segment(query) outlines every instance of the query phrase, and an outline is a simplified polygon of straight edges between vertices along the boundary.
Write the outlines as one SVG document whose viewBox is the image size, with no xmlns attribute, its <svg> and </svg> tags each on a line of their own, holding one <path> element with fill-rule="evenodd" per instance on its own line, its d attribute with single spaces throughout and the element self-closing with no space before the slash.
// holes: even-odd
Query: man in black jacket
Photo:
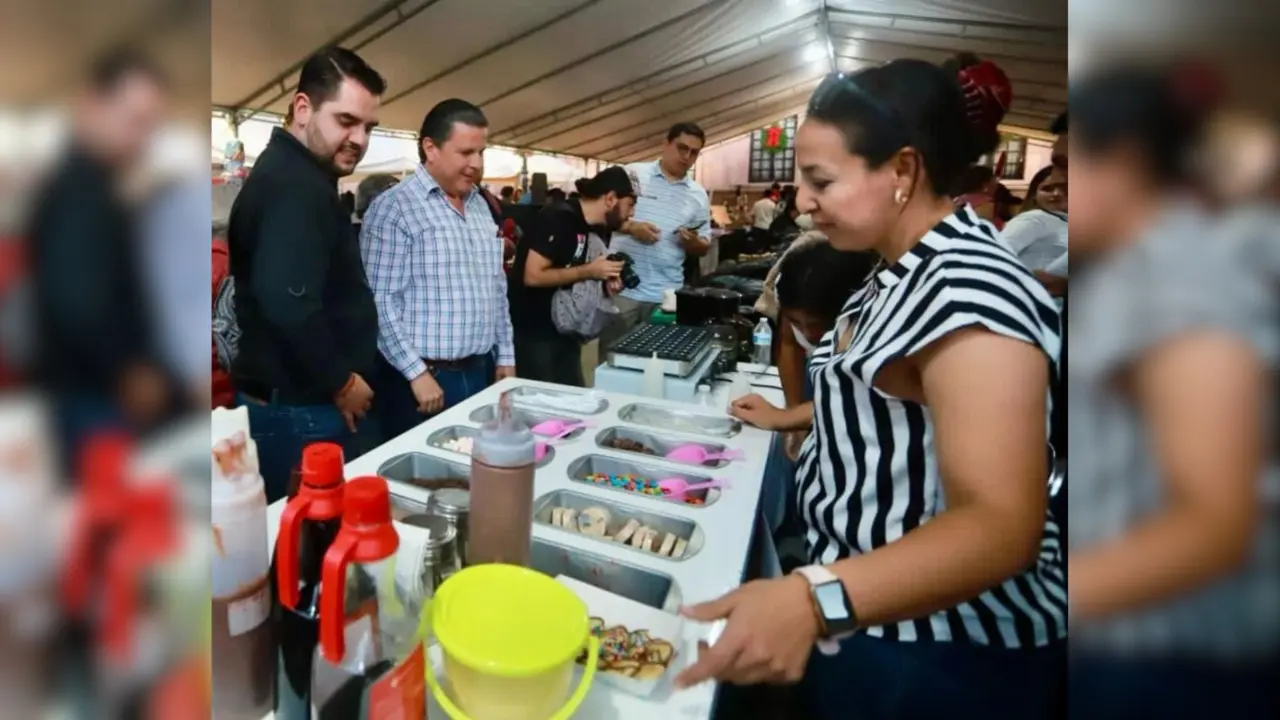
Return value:
<svg viewBox="0 0 1280 720">
<path fill-rule="evenodd" d="M 163 117 L 167 93 L 163 72 L 146 56 L 119 49 L 96 60 L 77 110 L 69 152 L 51 173 L 35 201 L 29 230 L 38 332 L 35 373 L 53 403 L 55 425 L 68 477 L 81 441 L 99 432 L 146 431 L 162 420 L 174 397 L 172 382 L 160 356 L 155 329 L 148 316 L 136 218 L 121 197 L 120 183 L 140 161 Z"/>
<path fill-rule="evenodd" d="M 290 475 L 306 444 L 321 441 L 341 443 L 349 460 L 363 452 L 363 424 L 374 394 L 365 379 L 373 371 L 378 330 L 376 309 L 362 267 L 358 244 L 337 189 L 337 178 L 351 174 L 367 149 L 385 87 L 384 79 L 352 51 L 334 47 L 315 54 L 305 62 L 283 129 L 275 129 L 232 207 L 229 226 L 230 272 L 236 283 L 236 313 L 241 336 L 231 375 L 241 403 L 248 407 L 269 502 L 285 496 Z"/>
</svg>

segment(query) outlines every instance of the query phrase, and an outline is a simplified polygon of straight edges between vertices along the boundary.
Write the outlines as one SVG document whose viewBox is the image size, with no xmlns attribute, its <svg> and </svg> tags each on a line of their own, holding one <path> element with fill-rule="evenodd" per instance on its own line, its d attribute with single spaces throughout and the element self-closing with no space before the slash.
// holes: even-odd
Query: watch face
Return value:
<svg viewBox="0 0 1280 720">
<path fill-rule="evenodd" d="M 843 587 L 839 581 L 822 583 L 813 588 L 813 594 L 827 626 L 828 635 L 832 635 L 855 630 L 855 620 L 845 595 Z"/>
</svg>

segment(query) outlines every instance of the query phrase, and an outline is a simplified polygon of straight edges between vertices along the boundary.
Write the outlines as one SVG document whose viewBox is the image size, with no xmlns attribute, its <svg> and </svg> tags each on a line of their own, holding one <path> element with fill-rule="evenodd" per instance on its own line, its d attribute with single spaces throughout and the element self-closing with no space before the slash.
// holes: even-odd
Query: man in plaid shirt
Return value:
<svg viewBox="0 0 1280 720">
<path fill-rule="evenodd" d="M 472 396 L 495 380 L 515 375 L 514 353 L 503 260 L 504 244 L 488 204 L 480 190 L 488 122 L 478 107 L 464 100 L 450 99 L 437 104 L 425 117 L 419 135 L 420 165 L 413 175 L 375 199 L 364 217 L 360 249 L 378 310 L 380 355 L 374 385 L 378 401 L 376 410 L 385 440 L 398 436 L 424 420 Z"/>
</svg>

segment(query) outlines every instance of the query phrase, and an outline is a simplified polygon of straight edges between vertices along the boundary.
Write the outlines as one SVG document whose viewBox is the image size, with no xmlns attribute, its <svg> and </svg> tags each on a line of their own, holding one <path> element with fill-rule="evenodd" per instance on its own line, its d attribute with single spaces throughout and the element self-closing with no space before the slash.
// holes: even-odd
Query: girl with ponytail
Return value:
<svg viewBox="0 0 1280 720">
<path fill-rule="evenodd" d="M 1053 718 L 1064 661 L 1066 606 L 1060 532 L 1046 508 L 1048 388 L 1060 344 L 1057 309 L 1045 290 L 969 206 L 955 207 L 950 194 L 967 167 L 997 145 L 997 127 L 1012 100 L 1009 81 L 996 65 L 967 54 L 941 66 L 908 59 L 825 79 L 814 93 L 795 139 L 800 180 L 797 203 L 838 251 L 874 251 L 881 260 L 812 355 L 813 404 L 773 413 L 754 395 L 736 402 L 732 411 L 746 422 L 778 431 L 813 426 L 800 452 L 794 493 L 811 564 L 782 579 L 753 581 L 718 599 L 685 610 L 686 616 L 703 621 L 728 620 L 721 635 L 677 681 L 681 686 L 712 678 L 738 684 L 799 682 L 805 717 L 815 720 L 917 718 Z"/>
</svg>

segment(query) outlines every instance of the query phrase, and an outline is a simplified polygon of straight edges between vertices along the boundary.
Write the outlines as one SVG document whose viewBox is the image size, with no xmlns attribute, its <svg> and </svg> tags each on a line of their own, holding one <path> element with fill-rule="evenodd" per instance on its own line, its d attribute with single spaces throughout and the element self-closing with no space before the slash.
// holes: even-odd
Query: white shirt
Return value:
<svg viewBox="0 0 1280 720">
<path fill-rule="evenodd" d="M 767 231 L 775 218 L 777 211 L 777 204 L 768 197 L 765 197 L 755 203 L 752 208 L 753 220 L 753 226 L 758 229 Z"/>
<path fill-rule="evenodd" d="M 1007 223 L 1000 236 L 1005 243 L 1030 270 L 1037 271 L 1044 271 L 1068 252 L 1068 223 L 1065 215 L 1038 209 L 1019 214 Z"/>
<path fill-rule="evenodd" d="M 642 243 L 623 233 L 614 234 L 610 243 L 610 251 L 627 253 L 632 259 L 641 284 L 636 288 L 624 290 L 621 295 L 638 302 L 657 303 L 662 301 L 664 290 L 683 287 L 684 281 L 684 265 L 686 254 L 679 236 L 680 228 L 696 227 L 698 237 L 709 238 L 711 234 L 710 204 L 707 192 L 690 177 L 672 181 L 663 174 L 658 161 L 629 164 L 626 168 L 639 188 L 633 221 L 654 223 L 659 229 L 659 239 L 653 244 Z"/>
</svg>

